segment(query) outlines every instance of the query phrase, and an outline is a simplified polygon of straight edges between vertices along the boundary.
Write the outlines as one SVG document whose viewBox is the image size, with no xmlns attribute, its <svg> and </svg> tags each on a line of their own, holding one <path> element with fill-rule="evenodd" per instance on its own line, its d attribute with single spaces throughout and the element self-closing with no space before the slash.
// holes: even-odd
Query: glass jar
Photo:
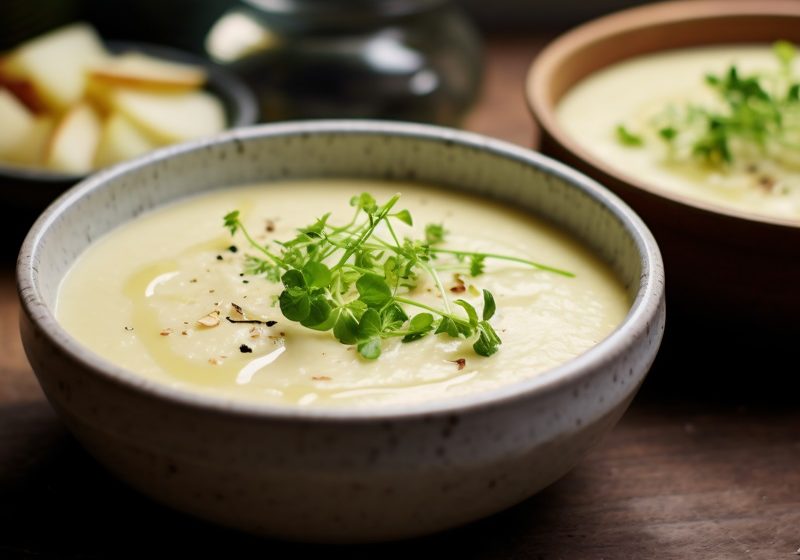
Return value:
<svg viewBox="0 0 800 560">
<path fill-rule="evenodd" d="M 482 65 L 480 44 L 477 33 L 458 8 L 449 0 L 242 0 L 213 25 L 205 39 L 206 54 L 216 62 L 234 70 L 254 89 L 259 100 L 262 120 L 267 122 L 309 118 L 383 118 L 457 125 L 475 99 L 480 81 Z"/>
</svg>

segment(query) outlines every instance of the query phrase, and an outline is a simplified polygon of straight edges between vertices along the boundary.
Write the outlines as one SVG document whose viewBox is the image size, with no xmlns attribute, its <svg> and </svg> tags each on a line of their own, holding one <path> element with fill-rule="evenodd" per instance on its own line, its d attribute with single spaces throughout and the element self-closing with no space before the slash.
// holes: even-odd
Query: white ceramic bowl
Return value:
<svg viewBox="0 0 800 560">
<path fill-rule="evenodd" d="M 474 134 L 421 125 L 359 121 L 321 121 L 241 129 L 207 140 L 171 147 L 88 178 L 57 200 L 36 223 L 23 245 L 18 266 L 22 336 L 28 357 L 48 398 L 73 433 L 100 462 L 139 490 L 179 510 L 246 531 L 292 539 L 335 542 L 373 541 L 409 537 L 437 531 L 483 517 L 518 503 L 563 475 L 622 415 L 654 359 L 664 329 L 664 275 L 658 247 L 640 219 L 614 195 L 575 171 L 535 153 Z M 94 239 L 145 211 L 184 196 L 248 182 L 318 176 L 411 179 L 496 198 L 546 218 L 571 233 L 610 263 L 634 302 L 624 322 L 610 336 L 584 354 L 538 376 L 484 393 L 404 407 L 357 410 L 315 410 L 237 403 L 154 384 L 91 353 L 60 327 L 52 312 L 58 286 L 71 263 Z"/>
</svg>

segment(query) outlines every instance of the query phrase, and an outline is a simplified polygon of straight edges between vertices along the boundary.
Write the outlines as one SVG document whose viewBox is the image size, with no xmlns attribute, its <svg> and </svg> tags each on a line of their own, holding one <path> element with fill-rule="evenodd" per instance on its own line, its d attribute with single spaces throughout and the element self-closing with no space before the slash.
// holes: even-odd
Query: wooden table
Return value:
<svg viewBox="0 0 800 560">
<path fill-rule="evenodd" d="M 510 510 L 470 526 L 420 540 L 391 545 L 337 549 L 353 558 L 405 558 L 436 554 L 455 558 L 540 559 L 789 559 L 800 553 L 800 351 L 800 330 L 761 335 L 762 326 L 736 324 L 672 313 L 668 321 L 667 340 L 654 368 L 623 421 L 570 474 L 535 497 Z M 17 335 L 18 312 L 11 259 L 7 258 L 0 273 L 0 558 L 139 558 L 158 553 L 180 555 L 213 554 L 224 558 L 253 556 L 279 558 L 289 554 L 330 554 L 330 549 L 265 541 L 210 526 L 158 506 L 128 489 L 101 469 L 66 432 L 44 399 L 23 354 Z M 528 146 L 535 134 L 523 102 L 522 83 L 527 65 L 541 45 L 540 40 L 506 39 L 489 42 L 487 80 L 483 100 L 467 123 L 468 128 Z"/>
</svg>

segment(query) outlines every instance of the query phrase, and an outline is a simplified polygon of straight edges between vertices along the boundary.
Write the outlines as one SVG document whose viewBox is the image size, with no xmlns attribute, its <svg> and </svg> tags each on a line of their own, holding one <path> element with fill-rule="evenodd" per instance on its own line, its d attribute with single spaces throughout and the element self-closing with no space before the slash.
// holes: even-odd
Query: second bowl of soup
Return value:
<svg viewBox="0 0 800 560">
<path fill-rule="evenodd" d="M 793 286 L 800 280 L 800 179 L 796 143 L 800 128 L 796 103 L 800 67 L 793 43 L 799 42 L 800 9 L 793 1 L 726 2 L 706 0 L 697 2 L 669 2 L 618 12 L 572 30 L 549 45 L 534 63 L 528 76 L 527 95 L 534 117 L 542 128 L 543 150 L 575 165 L 609 186 L 629 202 L 653 229 L 665 254 L 673 301 L 693 316 L 736 318 L 774 325 L 787 325 L 800 310 Z"/>
</svg>

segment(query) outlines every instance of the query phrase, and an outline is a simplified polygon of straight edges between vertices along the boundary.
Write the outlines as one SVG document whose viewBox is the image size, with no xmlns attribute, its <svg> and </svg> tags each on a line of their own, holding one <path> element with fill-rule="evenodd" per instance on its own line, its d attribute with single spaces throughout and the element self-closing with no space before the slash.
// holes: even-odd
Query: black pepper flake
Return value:
<svg viewBox="0 0 800 560">
<path fill-rule="evenodd" d="M 234 245 L 231 245 L 228 249 L 230 252 L 235 253 L 238 251 L 238 247 Z"/>
<path fill-rule="evenodd" d="M 239 348 L 240 352 L 245 353 L 251 353 L 253 352 L 252 348 L 246 345 L 247 344 L 241 344 Z"/>
<path fill-rule="evenodd" d="M 243 280 L 242 283 L 245 284 L 249 284 L 249 280 Z"/>
<path fill-rule="evenodd" d="M 278 323 L 274 320 L 270 320 L 265 322 L 266 326 L 271 327 Z M 283 335 L 283 333 L 280 334 Z"/>
<path fill-rule="evenodd" d="M 239 273 L 239 276 L 242 277 L 244 276 L 244 273 Z"/>
<path fill-rule="evenodd" d="M 263 324 L 267 326 L 272 326 L 278 322 L 273 320 L 267 321 L 263 321 L 255 319 L 235 319 L 229 316 L 226 316 L 226 320 L 231 323 L 236 324 Z"/>
<path fill-rule="evenodd" d="M 134 330 L 134 328 L 133 327 L 125 326 L 124 325 L 124 329 L 129 332 Z"/>
<path fill-rule="evenodd" d="M 218 261 L 222 261 L 223 259 L 222 255 L 217 255 L 216 258 Z"/>
</svg>

